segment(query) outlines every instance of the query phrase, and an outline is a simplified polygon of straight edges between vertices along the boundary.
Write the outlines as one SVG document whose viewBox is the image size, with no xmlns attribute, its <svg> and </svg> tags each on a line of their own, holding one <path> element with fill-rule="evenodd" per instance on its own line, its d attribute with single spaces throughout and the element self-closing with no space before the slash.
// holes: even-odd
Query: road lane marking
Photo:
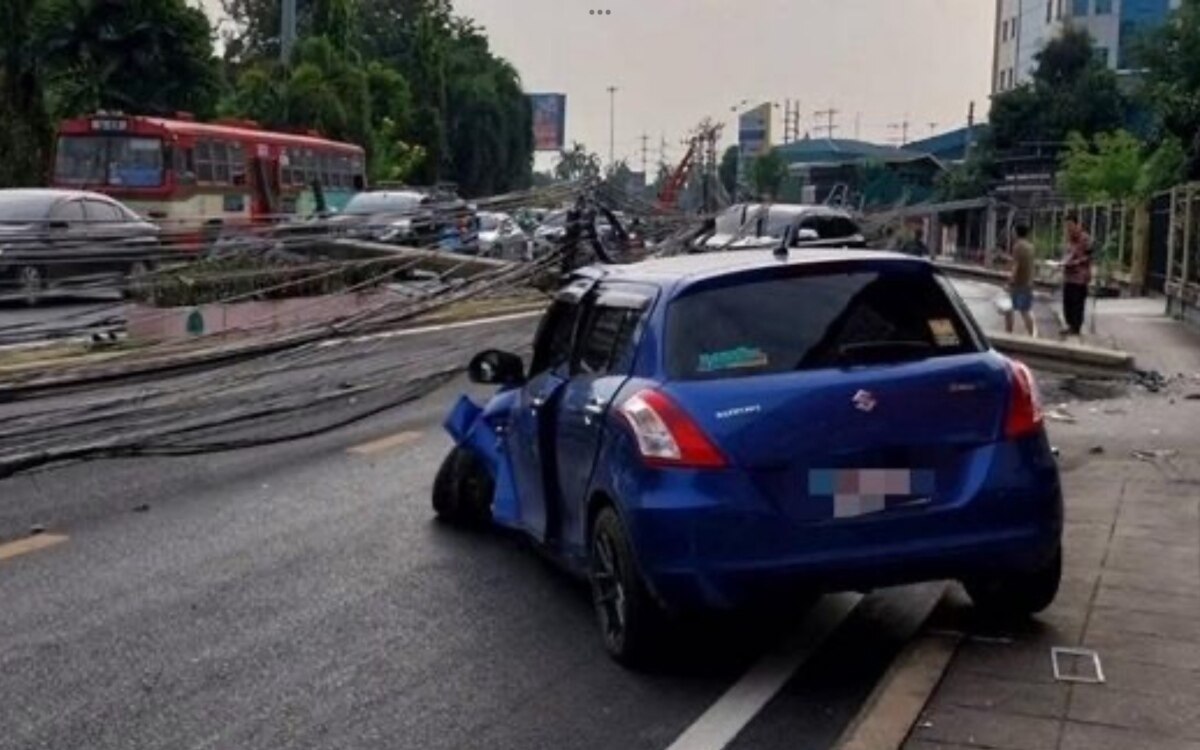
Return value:
<svg viewBox="0 0 1200 750">
<path fill-rule="evenodd" d="M 0 545 L 0 562 L 39 550 L 55 546 L 68 540 L 66 535 L 41 534 Z"/>
<path fill-rule="evenodd" d="M 413 442 L 421 437 L 422 433 L 413 431 L 405 431 L 348 448 L 347 452 L 352 454 L 369 456 L 396 449 Z"/>
<path fill-rule="evenodd" d="M 820 647 L 862 600 L 862 595 L 849 593 L 823 597 L 804 618 L 798 631 L 776 651 L 763 657 L 735 684 L 730 688 L 673 743 L 666 750 L 721 750 L 730 744 L 736 737 Z"/>
</svg>

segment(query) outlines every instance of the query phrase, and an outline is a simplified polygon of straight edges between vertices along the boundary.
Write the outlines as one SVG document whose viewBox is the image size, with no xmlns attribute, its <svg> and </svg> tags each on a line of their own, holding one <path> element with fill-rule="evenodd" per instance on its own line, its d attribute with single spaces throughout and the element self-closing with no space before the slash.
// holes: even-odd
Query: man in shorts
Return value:
<svg viewBox="0 0 1200 750">
<path fill-rule="evenodd" d="M 1015 227 L 1016 240 L 1012 249 L 1012 270 L 1009 282 L 1009 290 L 1011 297 L 1011 309 L 1006 311 L 1006 331 L 1012 333 L 1014 329 L 1014 313 L 1019 313 L 1030 336 L 1037 336 L 1036 326 L 1032 313 L 1035 252 L 1033 244 L 1029 240 L 1030 228 L 1022 223 Z"/>
</svg>

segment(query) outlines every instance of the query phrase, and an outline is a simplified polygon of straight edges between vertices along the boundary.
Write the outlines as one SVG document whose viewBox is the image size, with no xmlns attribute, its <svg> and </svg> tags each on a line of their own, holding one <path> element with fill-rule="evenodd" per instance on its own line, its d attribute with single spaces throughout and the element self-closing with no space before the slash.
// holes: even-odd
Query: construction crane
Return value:
<svg viewBox="0 0 1200 750">
<path fill-rule="evenodd" d="M 716 146 L 724 125 L 705 118 L 694 132 L 689 140 L 688 148 L 683 158 L 661 188 L 658 200 L 658 209 L 665 211 L 676 210 L 679 197 L 694 164 L 699 159 L 702 175 L 707 187 L 707 180 L 714 178 L 717 170 Z"/>
</svg>

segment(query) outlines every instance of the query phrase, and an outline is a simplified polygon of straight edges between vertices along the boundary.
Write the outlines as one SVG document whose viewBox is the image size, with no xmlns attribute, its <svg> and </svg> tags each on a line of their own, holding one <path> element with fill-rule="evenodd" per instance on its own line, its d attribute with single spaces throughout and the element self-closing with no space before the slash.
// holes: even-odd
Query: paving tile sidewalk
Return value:
<svg viewBox="0 0 1200 750">
<path fill-rule="evenodd" d="M 991 747 L 1009 750 L 1200 750 L 1200 401 L 1187 398 L 1200 394 L 1200 333 L 1162 317 L 1162 307 L 1152 300 L 1102 300 L 1097 307 L 1096 333 L 1084 340 L 1133 352 L 1143 369 L 1153 369 L 1173 378 L 1162 393 L 1147 393 L 1136 386 L 1116 400 L 1072 403 L 1077 422 L 1050 425 L 1052 442 L 1060 448 L 1067 507 L 1064 582 L 1057 601 L 1035 621 L 1017 628 L 979 621 L 962 593 L 957 591 L 935 625 L 968 633 L 905 747 L 914 750 Z M 1099 685 L 1056 683 L 1049 654 L 1052 646 L 1081 646 L 1098 651 L 1107 682 Z"/>
</svg>

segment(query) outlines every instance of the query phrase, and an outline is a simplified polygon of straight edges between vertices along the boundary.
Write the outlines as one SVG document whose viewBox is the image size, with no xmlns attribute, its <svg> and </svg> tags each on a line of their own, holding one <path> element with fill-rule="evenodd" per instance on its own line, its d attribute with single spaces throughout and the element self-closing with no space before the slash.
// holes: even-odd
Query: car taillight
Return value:
<svg viewBox="0 0 1200 750">
<path fill-rule="evenodd" d="M 725 458 L 688 414 L 663 393 L 653 390 L 643 390 L 622 403 L 619 411 L 634 433 L 640 452 L 647 464 L 685 468 L 722 468 L 727 465 Z"/>
<path fill-rule="evenodd" d="M 1009 439 L 1021 438 L 1036 433 L 1043 423 L 1043 411 L 1037 386 L 1031 370 L 1023 364 L 1014 360 L 1009 360 L 1008 365 L 1012 389 L 1005 425 L 1005 436 Z"/>
</svg>

